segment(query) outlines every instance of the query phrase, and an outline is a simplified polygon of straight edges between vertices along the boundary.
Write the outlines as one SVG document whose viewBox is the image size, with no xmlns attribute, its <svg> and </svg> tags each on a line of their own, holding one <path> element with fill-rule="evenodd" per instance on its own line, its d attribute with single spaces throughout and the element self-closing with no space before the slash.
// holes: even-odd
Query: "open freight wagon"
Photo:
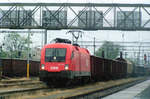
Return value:
<svg viewBox="0 0 150 99">
<path fill-rule="evenodd" d="M 126 77 L 127 71 L 127 64 L 124 62 L 122 62 L 115 60 L 106 59 L 94 56 L 91 56 L 91 74 L 93 79 L 98 80 L 105 80 L 114 79 Z"/>
</svg>

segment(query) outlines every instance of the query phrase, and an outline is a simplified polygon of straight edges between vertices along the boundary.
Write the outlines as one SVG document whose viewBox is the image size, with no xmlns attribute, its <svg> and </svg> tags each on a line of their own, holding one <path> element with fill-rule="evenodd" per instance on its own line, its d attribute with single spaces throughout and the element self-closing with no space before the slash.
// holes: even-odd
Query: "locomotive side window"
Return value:
<svg viewBox="0 0 150 99">
<path fill-rule="evenodd" d="M 46 48 L 45 58 L 45 62 L 65 62 L 66 52 L 66 48 Z"/>
<path fill-rule="evenodd" d="M 74 56 L 74 51 L 72 51 L 71 58 L 72 60 Z"/>
</svg>

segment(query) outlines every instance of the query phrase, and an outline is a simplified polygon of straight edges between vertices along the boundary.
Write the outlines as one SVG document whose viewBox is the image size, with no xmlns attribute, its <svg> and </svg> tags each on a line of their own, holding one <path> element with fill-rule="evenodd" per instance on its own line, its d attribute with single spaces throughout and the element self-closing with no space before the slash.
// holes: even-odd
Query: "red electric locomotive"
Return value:
<svg viewBox="0 0 150 99">
<path fill-rule="evenodd" d="M 90 70 L 90 54 L 88 50 L 84 48 L 80 48 L 79 46 L 75 46 L 71 44 L 61 43 L 52 43 L 54 44 L 49 44 L 43 47 L 43 49 L 41 51 L 41 58 L 40 75 L 40 80 L 45 81 L 49 81 L 64 80 L 73 80 L 77 78 L 88 77 L 92 76 L 91 75 Z"/>
</svg>

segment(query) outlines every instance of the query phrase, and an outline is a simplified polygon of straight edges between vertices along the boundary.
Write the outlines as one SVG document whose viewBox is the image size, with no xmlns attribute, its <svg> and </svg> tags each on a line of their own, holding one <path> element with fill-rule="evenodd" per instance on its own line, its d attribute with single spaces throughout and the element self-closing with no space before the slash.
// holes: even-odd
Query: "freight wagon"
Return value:
<svg viewBox="0 0 150 99">
<path fill-rule="evenodd" d="M 115 60 L 106 59 L 94 56 L 91 56 L 91 71 L 92 79 L 97 80 L 105 80 L 112 79 L 121 78 L 125 77 L 127 72 L 126 73 L 127 67 L 126 63 L 121 61 Z"/>
<path fill-rule="evenodd" d="M 4 67 L 2 68 L 3 72 L 3 76 L 10 77 L 26 77 L 27 67 L 27 60 L 17 59 L 1 59 L 2 65 L 0 65 Z M 30 72 L 30 76 L 38 76 L 39 74 L 40 61 L 36 61 L 30 60 L 30 70 L 29 68 Z"/>
<path fill-rule="evenodd" d="M 121 58 L 117 58 L 116 60 L 126 63 L 126 77 L 130 77 L 135 75 L 135 70 L 136 72 L 135 67 L 135 66 L 134 62 Z"/>
</svg>

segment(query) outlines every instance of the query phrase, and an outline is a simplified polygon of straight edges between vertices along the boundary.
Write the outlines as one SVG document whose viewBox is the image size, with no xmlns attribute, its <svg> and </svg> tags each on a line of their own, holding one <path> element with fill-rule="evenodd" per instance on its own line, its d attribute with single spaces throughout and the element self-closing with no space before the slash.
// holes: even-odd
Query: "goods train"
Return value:
<svg viewBox="0 0 150 99">
<path fill-rule="evenodd" d="M 40 74 L 40 80 L 47 82 L 55 82 L 59 80 L 63 81 L 67 80 L 91 79 L 97 81 L 106 79 L 106 80 L 114 78 L 115 79 L 129 76 L 133 76 L 135 73 L 135 67 L 132 63 L 121 58 L 114 60 L 107 59 L 94 56 L 91 56 L 88 50 L 77 45 L 73 45 L 68 42 L 67 40 L 55 39 L 56 43 L 49 44 L 44 46 L 41 51 L 41 55 Z"/>
<path fill-rule="evenodd" d="M 81 48 L 76 44 L 71 46 L 71 42 L 67 40 L 59 40 L 58 38 L 56 43 L 46 45 L 42 50 L 41 63 L 40 61 L 36 61 L 30 60 L 30 76 L 36 76 L 36 77 L 40 75 L 40 79 L 44 81 L 48 81 L 48 80 L 56 82 L 56 80 L 62 80 L 61 82 L 66 80 L 79 81 L 79 79 L 93 80 L 97 81 L 98 80 L 110 79 L 115 79 L 123 77 L 134 76 L 138 76 L 149 75 L 150 73 L 150 68 L 147 66 L 136 66 L 131 62 L 128 61 L 121 58 L 119 58 L 115 60 L 111 60 L 94 56 L 91 56 L 87 49 Z M 17 59 L 2 59 L 1 57 L 0 62 L 0 80 L 1 78 L 1 73 L 3 76 L 3 78 L 12 77 L 26 77 L 27 68 L 27 60 Z M 64 43 L 63 43 L 61 42 L 66 42 Z M 67 43 L 69 44 L 65 44 L 65 43 Z M 45 50 L 48 49 L 47 51 Z"/>
</svg>

